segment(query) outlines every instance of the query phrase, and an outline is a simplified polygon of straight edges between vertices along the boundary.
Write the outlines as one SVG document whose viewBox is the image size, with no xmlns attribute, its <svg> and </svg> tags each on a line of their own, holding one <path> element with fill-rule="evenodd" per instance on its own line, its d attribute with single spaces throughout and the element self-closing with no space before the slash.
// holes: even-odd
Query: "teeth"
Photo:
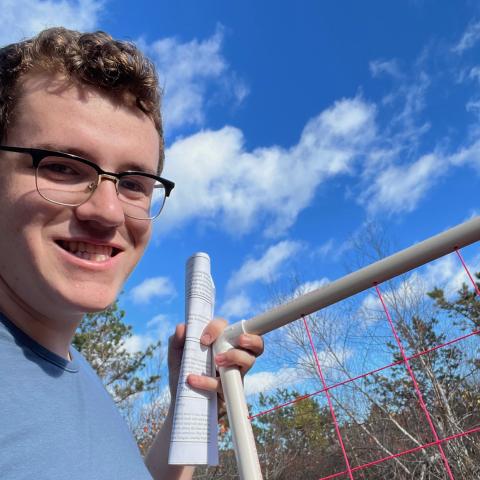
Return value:
<svg viewBox="0 0 480 480">
<path fill-rule="evenodd" d="M 101 262 L 108 260 L 112 256 L 113 248 L 109 246 L 100 245 L 96 245 L 88 243 L 83 242 L 67 241 L 62 241 L 61 246 L 68 251 L 69 251 L 77 257 L 92 261 Z"/>
<path fill-rule="evenodd" d="M 80 258 L 92 261 L 100 262 L 107 261 L 110 257 L 106 255 L 102 254 L 91 254 L 87 252 L 76 251 L 78 252 L 74 252 L 74 255 Z"/>
</svg>

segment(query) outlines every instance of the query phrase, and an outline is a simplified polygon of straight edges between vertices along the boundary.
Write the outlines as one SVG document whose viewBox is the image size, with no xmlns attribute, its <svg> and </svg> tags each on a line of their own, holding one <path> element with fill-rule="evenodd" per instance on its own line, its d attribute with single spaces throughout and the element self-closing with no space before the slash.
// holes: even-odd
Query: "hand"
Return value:
<svg viewBox="0 0 480 480">
<path fill-rule="evenodd" d="M 239 367 L 242 377 L 252 367 L 257 357 L 263 353 L 264 346 L 262 337 L 251 334 L 242 334 L 238 340 L 239 346 L 224 353 L 216 356 L 214 360 L 217 366 L 227 367 L 234 366 Z M 172 395 L 172 399 L 175 397 L 181 361 L 185 339 L 185 324 L 177 325 L 175 332 L 169 339 L 169 348 L 168 361 L 170 390 Z M 189 385 L 195 388 L 210 391 L 216 391 L 221 395 L 223 394 L 219 377 L 212 377 L 190 374 L 187 378 Z M 219 336 L 227 325 L 226 321 L 222 319 L 215 319 L 210 322 L 204 330 L 201 339 L 201 343 L 208 346 L 212 344 Z"/>
</svg>

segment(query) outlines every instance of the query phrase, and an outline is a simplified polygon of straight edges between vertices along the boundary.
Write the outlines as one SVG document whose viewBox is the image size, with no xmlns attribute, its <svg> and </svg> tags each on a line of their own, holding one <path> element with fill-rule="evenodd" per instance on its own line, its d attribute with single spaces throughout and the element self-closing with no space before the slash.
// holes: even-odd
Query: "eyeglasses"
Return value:
<svg viewBox="0 0 480 480">
<path fill-rule="evenodd" d="M 170 194 L 175 185 L 173 182 L 153 174 L 137 171 L 128 171 L 117 173 L 107 172 L 100 168 L 97 164 L 72 154 L 41 149 L 7 146 L 0 146 L 0 151 L 5 151 L 29 154 L 32 159 L 35 170 L 36 187 L 40 195 L 47 201 L 61 205 L 74 207 L 82 204 L 89 200 L 104 178 L 115 183 L 118 198 L 122 203 L 125 215 L 131 218 L 146 220 L 152 220 L 160 214 L 166 199 Z"/>
</svg>

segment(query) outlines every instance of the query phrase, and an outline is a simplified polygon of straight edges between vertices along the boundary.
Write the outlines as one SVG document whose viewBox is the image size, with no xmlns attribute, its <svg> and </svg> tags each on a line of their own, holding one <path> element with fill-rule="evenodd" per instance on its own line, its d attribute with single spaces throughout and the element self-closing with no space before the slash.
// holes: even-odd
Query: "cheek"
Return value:
<svg viewBox="0 0 480 480">
<path fill-rule="evenodd" d="M 151 222 L 132 219 L 127 219 L 125 224 L 126 230 L 126 235 L 128 235 L 128 240 L 129 246 L 127 255 L 125 257 L 125 261 L 123 265 L 123 270 L 126 278 L 128 277 L 141 259 L 149 242 L 151 235 Z"/>
<path fill-rule="evenodd" d="M 22 289 L 31 290 L 31 282 L 38 281 L 37 267 L 42 256 L 42 252 L 38 248 L 39 241 L 35 241 L 35 228 L 33 228 L 31 220 L 32 213 L 22 208 L 9 209 L 0 209 L 0 230 L 2 233 L 0 236 L 0 274 L 5 282 L 15 291 Z"/>
<path fill-rule="evenodd" d="M 152 229 L 151 221 L 140 220 L 130 219 L 131 220 L 127 226 L 133 243 L 136 251 L 141 256 L 145 250 L 145 249 L 148 244 L 151 237 Z"/>
<path fill-rule="evenodd" d="M 36 190 L 30 191 L 15 195 L 9 194 L 0 199 L 0 230 L 2 233 L 0 236 L 0 244 L 4 250 L 1 257 L 5 257 L 5 250 L 13 257 L 20 257 L 21 262 L 31 261 L 33 256 L 39 261 L 43 256 L 42 252 L 44 244 L 42 236 L 44 231 L 44 227 L 58 218 L 59 210 L 54 204 L 50 204 L 42 199 Z"/>
</svg>

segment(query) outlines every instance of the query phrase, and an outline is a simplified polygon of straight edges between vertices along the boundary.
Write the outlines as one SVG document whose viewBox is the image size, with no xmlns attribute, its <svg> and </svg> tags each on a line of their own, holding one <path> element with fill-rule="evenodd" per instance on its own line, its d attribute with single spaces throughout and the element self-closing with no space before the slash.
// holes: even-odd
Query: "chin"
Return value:
<svg viewBox="0 0 480 480">
<path fill-rule="evenodd" d="M 106 309 L 115 302 L 118 292 L 106 291 L 98 287 L 94 292 L 84 291 L 79 293 L 73 298 L 65 298 L 66 301 L 72 309 L 81 314 L 93 313 L 105 310 Z"/>
<path fill-rule="evenodd" d="M 111 306 L 114 301 L 114 299 L 112 302 L 94 305 L 86 305 L 81 308 L 82 313 L 87 314 L 100 312 L 105 310 L 109 307 Z"/>
</svg>

